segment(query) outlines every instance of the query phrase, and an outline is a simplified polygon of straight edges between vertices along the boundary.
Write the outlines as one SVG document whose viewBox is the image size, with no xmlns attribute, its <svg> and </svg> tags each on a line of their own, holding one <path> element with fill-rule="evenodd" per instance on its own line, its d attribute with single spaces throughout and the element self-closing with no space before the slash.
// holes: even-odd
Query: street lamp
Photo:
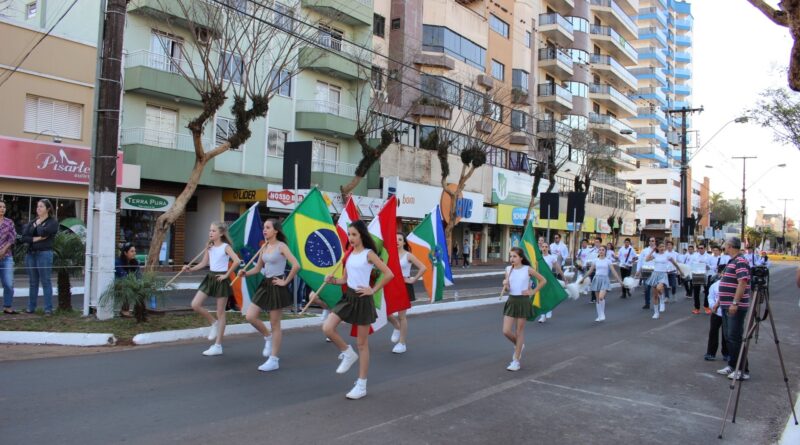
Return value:
<svg viewBox="0 0 800 445">
<path fill-rule="evenodd" d="M 62 141 L 61 137 L 56 133 L 52 130 L 48 129 L 45 129 L 38 133 L 36 133 L 36 135 L 33 140 L 38 140 L 39 136 L 43 135 L 47 133 L 52 133 L 53 139 L 52 138 L 53 143 L 61 143 Z"/>
<path fill-rule="evenodd" d="M 746 192 L 749 187 L 746 187 L 746 161 L 749 159 L 757 159 L 757 156 L 743 156 L 739 157 L 732 157 L 732 159 L 741 159 L 743 163 L 742 195 L 741 218 L 741 238 L 744 243 L 745 240 L 746 214 Z M 781 163 L 770 168 L 755 181 L 751 184 L 750 188 L 757 183 L 762 178 L 774 168 L 782 168 L 786 167 L 786 163 Z"/>
</svg>

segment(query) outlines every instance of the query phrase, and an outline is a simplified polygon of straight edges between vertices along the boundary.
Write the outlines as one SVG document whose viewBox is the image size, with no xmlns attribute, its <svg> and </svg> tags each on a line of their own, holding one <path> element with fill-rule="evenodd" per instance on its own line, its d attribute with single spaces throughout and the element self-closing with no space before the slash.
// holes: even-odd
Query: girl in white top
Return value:
<svg viewBox="0 0 800 445">
<path fill-rule="evenodd" d="M 563 275 L 559 260 L 557 255 L 550 252 L 550 247 L 544 242 L 540 243 L 540 248 L 544 261 L 557 278 L 563 279 Z M 552 317 L 552 311 L 548 311 L 546 314 L 541 314 L 537 321 L 543 323 Z"/>
<path fill-rule="evenodd" d="M 546 283 L 544 277 L 533 268 L 525 257 L 522 249 L 518 247 L 512 247 L 509 254 L 511 265 L 506 268 L 506 274 L 503 283 L 503 290 L 508 289 L 510 294 L 504 306 L 503 333 L 506 338 L 514 344 L 514 351 L 511 362 L 506 369 L 510 371 L 518 371 L 520 367 L 521 354 L 524 347 L 524 331 L 525 323 L 533 314 L 531 296 L 535 295 Z M 536 279 L 536 288 L 531 290 L 531 277 Z"/>
<path fill-rule="evenodd" d="M 596 308 L 597 314 L 596 322 L 600 322 L 605 321 L 605 297 L 610 287 L 610 282 L 609 275 L 613 274 L 616 279 L 621 283 L 622 281 L 617 271 L 613 266 L 614 261 L 606 256 L 607 250 L 606 246 L 601 246 L 598 251 L 598 257 L 592 265 L 589 271 L 588 276 L 595 272 L 591 285 L 591 290 L 597 292 Z"/>
<path fill-rule="evenodd" d="M 359 399 L 365 396 L 370 357 L 368 343 L 370 324 L 376 320 L 377 316 L 372 295 L 393 279 L 394 275 L 376 253 L 376 248 L 365 223 L 359 219 L 348 227 L 348 236 L 352 249 L 345 265 L 343 277 L 339 280 L 331 275 L 325 276 L 325 282 L 337 285 L 347 284 L 348 290 L 337 305 L 332 309 L 330 314 L 323 324 L 323 332 L 337 347 L 341 352 L 339 357 L 342 361 L 335 372 L 344 374 L 360 357 L 359 377 L 351 391 L 345 395 L 349 399 Z M 342 321 L 357 326 L 357 337 L 358 355 L 338 334 L 336 329 Z M 382 280 L 373 287 L 370 286 L 370 276 L 374 266 L 383 274 Z M 311 299 L 315 297 L 312 292 Z"/>
<path fill-rule="evenodd" d="M 669 283 L 668 272 L 671 264 L 678 270 L 678 264 L 672 256 L 666 252 L 666 248 L 664 243 L 659 243 L 656 252 L 650 252 L 644 261 L 653 261 L 654 269 L 652 274 L 645 284 L 655 290 L 653 297 L 653 308 L 654 312 L 653 319 L 658 319 L 660 313 L 665 311 L 665 301 L 659 297 L 670 287 Z"/>
<path fill-rule="evenodd" d="M 410 302 L 415 300 L 413 285 L 423 275 L 427 269 L 425 265 L 411 253 L 406 250 L 407 245 L 406 236 L 402 233 L 397 233 L 396 238 L 397 240 L 399 261 Z M 406 309 L 397 313 L 397 316 L 390 315 L 387 320 L 393 325 L 394 329 L 391 336 L 391 340 L 395 345 L 392 350 L 393 353 L 400 354 L 406 352 L 407 322 Z M 412 265 L 416 267 L 418 271 L 416 275 L 412 277 L 411 272 Z"/>
<path fill-rule="evenodd" d="M 226 317 L 225 308 L 228 298 L 233 294 L 228 277 L 240 263 L 240 259 L 231 247 L 231 242 L 227 234 L 227 227 L 222 223 L 216 222 L 211 224 L 209 231 L 209 244 L 200 263 L 194 266 L 184 265 L 182 271 L 197 271 L 209 265 L 210 271 L 202 282 L 191 304 L 192 309 L 208 320 L 211 325 L 208 338 L 217 341 L 202 354 L 206 356 L 215 356 L 223 354 L 222 341 L 226 324 Z M 216 310 L 217 320 L 202 306 L 208 296 L 216 297 Z"/>
<path fill-rule="evenodd" d="M 260 254 L 255 266 L 248 271 L 239 270 L 239 276 L 244 277 L 262 273 L 265 277 L 258 287 L 246 312 L 246 320 L 263 335 L 265 342 L 261 355 L 268 360 L 258 367 L 258 371 L 271 371 L 279 369 L 279 353 L 282 339 L 281 322 L 283 308 L 293 304 L 293 299 L 286 286 L 293 280 L 300 268 L 299 263 L 286 244 L 286 239 L 277 220 L 268 218 L 263 225 L 263 233 L 266 243 L 260 250 Z M 261 310 L 268 311 L 272 332 L 269 331 L 259 317 Z M 288 275 L 283 277 L 287 261 L 291 263 L 292 267 Z"/>
</svg>

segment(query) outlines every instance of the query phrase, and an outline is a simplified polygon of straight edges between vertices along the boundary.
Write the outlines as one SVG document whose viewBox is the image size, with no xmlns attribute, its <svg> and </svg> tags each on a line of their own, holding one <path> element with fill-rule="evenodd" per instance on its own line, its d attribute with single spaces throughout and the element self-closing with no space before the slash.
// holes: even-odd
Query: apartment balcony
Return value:
<svg viewBox="0 0 800 445">
<path fill-rule="evenodd" d="M 687 85 L 680 85 L 676 84 L 674 88 L 675 88 L 675 94 L 679 96 L 685 96 L 690 95 L 692 94 L 692 90 L 691 86 Z"/>
<path fill-rule="evenodd" d="M 611 56 L 604 55 L 592 54 L 591 59 L 592 69 L 595 71 L 602 72 L 612 80 L 619 82 L 632 89 L 636 89 L 638 85 L 636 77 L 632 74 L 630 70 L 624 67 Z"/>
<path fill-rule="evenodd" d="M 620 8 L 628 15 L 632 17 L 635 17 L 639 9 L 640 4 L 640 0 L 616 0 Z"/>
<path fill-rule="evenodd" d="M 566 89 L 558 85 L 550 83 L 546 83 L 537 85 L 538 103 L 561 113 L 571 111 L 573 107 L 572 102 L 572 94 Z"/>
<path fill-rule="evenodd" d="M 650 126 L 648 127 L 639 127 L 634 129 L 639 139 L 645 140 L 653 144 L 662 144 L 666 145 L 668 142 L 666 135 L 663 130 L 659 127 L 655 126 Z"/>
<path fill-rule="evenodd" d="M 650 101 L 657 101 L 663 106 L 667 106 L 668 104 L 667 98 L 661 88 L 655 87 L 644 87 L 638 89 L 635 97 L 643 99 Z"/>
<path fill-rule="evenodd" d="M 627 152 L 638 159 L 648 159 L 658 161 L 662 167 L 666 167 L 668 160 L 666 154 L 662 148 L 655 146 L 641 146 L 637 147 L 628 147 Z"/>
<path fill-rule="evenodd" d="M 298 57 L 298 68 L 312 70 L 349 81 L 368 80 L 371 74 L 369 69 L 363 68 L 371 63 L 371 54 L 355 45 L 333 37 L 326 33 L 319 33 L 314 37 L 319 45 L 328 49 L 325 49 L 310 45 L 300 49 Z"/>
<path fill-rule="evenodd" d="M 195 149 L 192 135 L 189 133 L 178 133 L 162 131 L 147 128 L 139 127 L 137 128 L 125 128 L 120 131 L 120 146 L 124 146 L 139 145 L 166 149 L 184 151 L 194 153 Z M 203 138 L 203 144 L 205 149 L 210 148 L 211 144 L 210 138 Z"/>
<path fill-rule="evenodd" d="M 672 122 L 672 123 L 676 128 L 680 128 L 682 124 L 682 120 L 683 120 L 680 116 L 680 114 L 673 115 Z M 686 122 L 687 129 L 692 127 L 692 120 L 687 113 Z M 690 134 L 687 134 L 687 143 L 689 142 L 689 138 Z"/>
<path fill-rule="evenodd" d="M 619 61 L 625 66 L 636 65 L 638 60 L 638 56 L 637 52 L 630 43 L 616 31 L 612 28 L 607 26 L 591 25 L 590 29 L 592 42 L 603 49 Z"/>
<path fill-rule="evenodd" d="M 665 28 L 668 26 L 667 21 L 667 17 L 668 15 L 665 10 L 655 7 L 648 7 L 644 8 L 640 8 L 638 12 L 638 21 L 647 21 L 649 20 L 654 21 L 661 25 L 661 27 Z"/>
<path fill-rule="evenodd" d="M 621 170 L 636 170 L 638 167 L 638 163 L 635 157 L 629 154 L 620 148 L 616 148 L 611 158 L 615 165 Z M 624 185 L 619 188 L 626 188 L 626 185 Z"/>
<path fill-rule="evenodd" d="M 536 124 L 536 135 L 539 140 L 560 138 L 563 139 L 569 137 L 571 130 L 568 124 L 563 123 L 563 122 L 550 119 L 546 119 L 544 120 L 538 120 Z"/>
<path fill-rule="evenodd" d="M 650 46 L 650 47 L 637 48 L 638 58 L 639 62 L 642 63 L 646 61 L 653 61 L 663 66 L 667 66 L 667 60 L 661 48 L 654 47 Z"/>
<path fill-rule="evenodd" d="M 628 185 L 627 181 L 613 174 L 603 173 L 594 173 L 591 177 L 592 181 L 603 184 L 622 189 L 627 189 Z M 629 158 L 633 163 L 633 169 L 636 169 L 636 159 L 628 154 L 624 153 L 627 157 L 626 162 Z M 612 159 L 616 154 L 617 149 L 610 147 L 609 154 Z"/>
<path fill-rule="evenodd" d="M 624 118 L 636 115 L 636 104 L 629 98 L 610 85 L 598 84 L 591 84 L 589 90 L 589 98 L 604 105 L 617 115 Z"/>
<path fill-rule="evenodd" d="M 573 67 L 573 61 L 570 55 L 556 48 L 540 48 L 538 51 L 539 63 L 539 67 L 555 77 L 561 79 L 567 79 L 574 74 Z"/>
<path fill-rule="evenodd" d="M 686 68 L 675 68 L 674 72 L 674 76 L 679 79 L 689 79 L 693 76 L 691 74 L 691 70 Z"/>
<path fill-rule="evenodd" d="M 692 46 L 692 39 L 691 35 L 686 34 L 684 35 L 677 35 L 675 38 L 675 42 L 678 47 L 683 47 L 683 48 Z"/>
<path fill-rule="evenodd" d="M 159 21 L 166 22 L 175 26 L 194 31 L 194 27 L 209 28 L 211 19 L 218 14 L 217 6 L 211 2 L 197 2 L 196 6 L 187 2 L 187 11 L 176 1 L 152 0 L 138 0 L 128 4 L 127 12 L 131 13 L 151 17 Z M 186 12 L 190 12 L 188 18 Z"/>
<path fill-rule="evenodd" d="M 570 47 L 574 41 L 573 28 L 571 23 L 558 13 L 539 14 L 539 33 L 544 37 L 563 47 Z"/>
<path fill-rule="evenodd" d="M 608 23 L 624 37 L 629 40 L 636 40 L 638 35 L 638 30 L 635 22 L 620 6 L 615 0 L 590 0 L 590 10 L 603 21 Z"/>
<path fill-rule="evenodd" d="M 596 132 L 600 135 L 615 142 L 617 144 L 635 144 L 637 140 L 636 134 L 630 126 L 611 116 L 594 113 L 589 113 L 589 129 Z"/>
<path fill-rule="evenodd" d="M 357 127 L 357 121 L 356 108 L 338 103 L 320 100 L 297 100 L 296 105 L 296 120 L 295 127 L 300 130 L 306 130 L 324 134 L 339 138 L 353 138 Z"/>
<path fill-rule="evenodd" d="M 374 9 L 372 0 L 352 0 L 348 1 L 334 0 L 301 0 L 301 6 L 308 8 L 328 17 L 347 24 L 355 26 L 372 26 L 373 14 Z"/>
<path fill-rule="evenodd" d="M 650 86 L 663 86 L 667 85 L 667 80 L 661 68 L 649 67 L 644 67 L 642 68 L 633 68 L 629 71 L 640 81 L 644 81 Z"/>
<path fill-rule="evenodd" d="M 553 10 L 557 12 L 563 16 L 571 13 L 575 6 L 574 4 L 574 0 L 546 0 L 544 3 L 548 6 Z"/>
<path fill-rule="evenodd" d="M 161 54 L 143 50 L 130 53 L 124 56 L 125 77 L 124 88 L 125 92 L 144 94 L 152 97 L 156 97 L 174 102 L 183 103 L 195 106 L 202 106 L 201 97 L 184 75 L 202 80 L 206 74 L 202 65 L 192 64 L 182 59 L 178 59 Z"/>
<path fill-rule="evenodd" d="M 311 182 L 317 185 L 318 188 L 325 190 L 339 190 L 341 186 L 350 182 L 355 175 L 357 164 L 353 164 L 334 160 L 322 159 L 312 159 L 311 166 Z"/>
<path fill-rule="evenodd" d="M 646 27 L 638 29 L 639 40 L 648 40 L 655 41 L 661 44 L 662 47 L 667 46 L 667 36 L 661 28 L 655 27 Z"/>
<path fill-rule="evenodd" d="M 691 53 L 687 52 L 676 52 L 675 55 L 675 61 L 678 63 L 686 64 L 691 63 L 692 59 Z"/>
<path fill-rule="evenodd" d="M 671 1 L 671 6 L 679 16 L 687 15 L 691 15 L 691 4 L 681 1 Z"/>
<path fill-rule="evenodd" d="M 638 107 L 637 110 L 637 116 L 633 119 L 642 120 L 651 120 L 655 121 L 661 125 L 667 126 L 668 122 L 667 118 L 664 112 L 655 107 Z"/>
<path fill-rule="evenodd" d="M 690 15 L 688 18 L 683 18 L 675 20 L 675 26 L 677 30 L 682 31 L 691 31 L 693 28 L 693 19 Z"/>
</svg>

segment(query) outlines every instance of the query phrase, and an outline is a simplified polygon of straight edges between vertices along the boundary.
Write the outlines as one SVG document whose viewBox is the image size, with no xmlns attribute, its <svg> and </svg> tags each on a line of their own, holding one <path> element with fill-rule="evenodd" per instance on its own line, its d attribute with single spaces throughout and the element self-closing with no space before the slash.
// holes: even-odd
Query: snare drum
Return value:
<svg viewBox="0 0 800 445">
<path fill-rule="evenodd" d="M 654 266 L 652 265 L 643 265 L 641 271 L 641 276 L 645 281 L 650 278 L 654 270 Z"/>
<path fill-rule="evenodd" d="M 706 285 L 707 281 L 706 268 L 706 264 L 702 263 L 692 263 L 691 268 L 692 286 Z"/>
</svg>

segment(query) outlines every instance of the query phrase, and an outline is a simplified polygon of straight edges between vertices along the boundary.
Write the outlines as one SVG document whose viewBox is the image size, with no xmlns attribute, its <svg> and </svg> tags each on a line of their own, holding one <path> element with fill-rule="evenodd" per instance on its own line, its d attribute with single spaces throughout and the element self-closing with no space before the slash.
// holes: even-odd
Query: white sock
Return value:
<svg viewBox="0 0 800 445">
<path fill-rule="evenodd" d="M 604 319 L 605 317 L 605 304 L 606 302 L 604 298 L 600 303 L 599 305 L 600 307 L 600 317 Z"/>
<path fill-rule="evenodd" d="M 366 387 L 367 383 L 367 379 L 359 379 L 361 378 L 357 379 L 357 383 L 365 387 Z"/>
<path fill-rule="evenodd" d="M 596 305 L 596 309 L 597 315 L 598 318 L 602 318 L 601 312 L 602 310 L 601 304 L 598 300 L 595 305 Z"/>
<path fill-rule="evenodd" d="M 270 335 L 264 336 L 264 340 L 266 341 L 271 340 L 271 333 Z"/>
<path fill-rule="evenodd" d="M 323 309 L 322 312 L 322 321 L 326 321 L 324 320 L 329 317 L 328 316 L 332 312 L 327 309 Z"/>
</svg>

